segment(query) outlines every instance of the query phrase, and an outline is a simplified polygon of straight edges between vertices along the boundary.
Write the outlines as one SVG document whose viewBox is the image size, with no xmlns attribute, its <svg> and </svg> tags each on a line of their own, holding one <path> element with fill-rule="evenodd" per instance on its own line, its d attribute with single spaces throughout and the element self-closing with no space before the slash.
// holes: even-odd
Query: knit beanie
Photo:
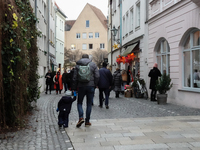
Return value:
<svg viewBox="0 0 200 150">
<path fill-rule="evenodd" d="M 68 90 L 65 92 L 66 96 L 72 96 L 72 92 L 69 90 Z"/>
</svg>

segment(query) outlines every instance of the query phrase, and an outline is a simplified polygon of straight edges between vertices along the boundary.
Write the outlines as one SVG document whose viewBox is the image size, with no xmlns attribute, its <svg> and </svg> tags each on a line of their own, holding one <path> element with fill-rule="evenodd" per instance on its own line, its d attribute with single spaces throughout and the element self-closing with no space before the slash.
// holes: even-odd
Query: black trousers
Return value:
<svg viewBox="0 0 200 150">
<path fill-rule="evenodd" d="M 151 94 L 151 101 L 156 101 L 156 96 L 157 90 L 156 89 L 152 89 Z"/>
<path fill-rule="evenodd" d="M 46 94 L 48 92 L 48 88 L 51 94 L 51 84 L 46 84 Z"/>
<path fill-rule="evenodd" d="M 63 127 L 68 127 L 69 117 L 69 113 L 65 111 L 60 111 L 58 117 L 58 125 L 63 125 Z"/>
<path fill-rule="evenodd" d="M 118 98 L 119 98 L 119 95 L 120 91 L 115 91 L 115 97 Z"/>
</svg>

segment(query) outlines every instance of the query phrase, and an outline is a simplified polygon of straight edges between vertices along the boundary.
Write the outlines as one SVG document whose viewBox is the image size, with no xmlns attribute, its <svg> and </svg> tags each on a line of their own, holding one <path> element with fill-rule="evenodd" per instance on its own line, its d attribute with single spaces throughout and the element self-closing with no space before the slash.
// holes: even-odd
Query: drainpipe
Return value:
<svg viewBox="0 0 200 150">
<path fill-rule="evenodd" d="M 122 0 L 120 0 L 120 54 L 121 54 L 122 40 Z"/>
<path fill-rule="evenodd" d="M 55 8 L 55 40 L 54 41 L 55 41 L 55 60 L 56 60 L 56 63 L 57 63 L 57 60 L 56 60 L 56 54 L 57 53 L 56 50 L 57 50 L 57 44 L 56 44 L 57 42 L 56 42 L 56 34 L 57 33 L 56 30 L 57 30 L 56 27 L 57 26 L 57 15 L 56 15 L 58 11 L 57 11 L 57 8 Z M 62 69 L 60 68 L 60 70 Z M 59 65 L 57 64 L 57 65 Z M 58 67 L 58 66 L 57 66 Z"/>
<path fill-rule="evenodd" d="M 49 70 L 49 53 L 50 49 L 49 40 L 50 34 L 49 36 L 50 22 L 50 0 L 47 0 L 47 4 L 48 2 L 47 7 L 48 7 L 47 12 L 48 16 L 47 14 L 47 48 L 48 46 L 47 55 L 47 67 Z"/>
<path fill-rule="evenodd" d="M 113 60 L 112 47 L 113 49 L 112 44 L 113 46 L 112 37 L 112 30 L 111 32 L 112 28 L 112 0 L 110 0 L 110 25 L 111 39 L 111 68 L 113 73 L 113 66 L 112 68 L 113 64 Z"/>
</svg>

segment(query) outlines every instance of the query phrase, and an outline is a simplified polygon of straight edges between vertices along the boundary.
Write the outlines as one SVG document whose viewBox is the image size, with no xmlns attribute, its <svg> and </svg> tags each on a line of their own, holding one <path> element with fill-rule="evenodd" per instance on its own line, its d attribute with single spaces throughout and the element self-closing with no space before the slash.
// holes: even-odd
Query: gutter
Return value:
<svg viewBox="0 0 200 150">
<path fill-rule="evenodd" d="M 50 4 L 49 0 L 47 0 L 48 5 L 47 14 L 48 12 L 47 19 L 47 45 L 48 43 L 47 48 L 48 48 L 47 53 L 47 67 L 49 70 L 49 53 L 50 49 L 49 40 L 50 35 L 49 34 L 50 24 L 49 26 L 50 22 Z"/>
</svg>

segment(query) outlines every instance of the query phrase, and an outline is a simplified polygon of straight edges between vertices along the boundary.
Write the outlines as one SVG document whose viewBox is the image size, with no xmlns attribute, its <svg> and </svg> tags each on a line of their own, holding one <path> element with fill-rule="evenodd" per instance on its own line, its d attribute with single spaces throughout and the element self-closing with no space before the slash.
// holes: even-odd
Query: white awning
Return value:
<svg viewBox="0 0 200 150">
<path fill-rule="evenodd" d="M 132 52 L 132 51 L 138 43 L 136 43 L 132 45 L 127 47 L 125 50 L 125 51 L 122 52 L 121 56 L 126 56 Z"/>
</svg>

